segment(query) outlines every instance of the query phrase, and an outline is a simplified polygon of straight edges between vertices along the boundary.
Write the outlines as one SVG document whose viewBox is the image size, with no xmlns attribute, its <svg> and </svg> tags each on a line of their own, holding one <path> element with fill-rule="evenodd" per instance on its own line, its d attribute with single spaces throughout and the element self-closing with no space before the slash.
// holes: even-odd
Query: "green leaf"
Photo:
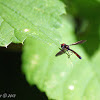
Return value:
<svg viewBox="0 0 100 100">
<path fill-rule="evenodd" d="M 76 17 L 80 18 L 81 19 L 86 19 L 91 20 L 89 19 L 93 20 L 97 20 L 98 18 L 98 21 L 100 17 L 100 13 L 98 13 L 98 10 L 100 10 L 100 0 L 73 0 L 75 1 L 69 0 L 60 0 L 63 1 L 68 7 L 67 11 L 72 14 Z"/>
<path fill-rule="evenodd" d="M 52 46 L 43 43 L 43 42 L 31 39 L 27 39 L 25 43 L 25 45 L 23 49 L 23 54 L 22 58 L 23 62 L 22 69 L 26 76 L 27 81 L 32 85 L 36 84 L 38 88 L 42 91 L 46 92 L 47 95 L 49 99 L 62 100 L 98 100 L 99 97 L 100 99 L 100 93 L 99 76 L 100 78 L 99 69 L 100 69 L 99 66 L 100 65 L 99 60 L 100 51 L 97 52 L 94 58 L 90 60 L 81 45 L 70 47 L 82 56 L 82 58 L 81 60 L 79 59 L 73 54 L 69 60 L 67 56 L 67 55 L 64 54 L 58 57 L 55 57 L 55 54 L 60 50 L 54 45 L 50 45 Z M 61 41 L 62 43 L 64 42 L 68 44 L 75 42 L 77 42 L 76 41 L 73 30 L 73 25 L 71 17 L 66 16 L 68 17 L 67 18 L 63 18 L 63 23 L 62 27 L 57 30 L 63 34 L 61 36 L 63 41 Z M 59 46 L 60 48 L 60 43 Z"/>
<path fill-rule="evenodd" d="M 48 44 L 55 43 L 55 44 L 58 43 L 57 40 L 60 40 L 60 36 L 57 32 L 56 29 L 61 26 L 60 15 L 63 15 L 61 14 L 65 13 L 64 4 L 61 2 L 57 0 L 27 0 L 29 1 L 25 0 L 0 0 L 0 46 L 6 46 L 12 42 L 17 43 L 23 43 L 26 38 L 29 37 L 34 37 L 43 41 L 47 42 Z"/>
</svg>

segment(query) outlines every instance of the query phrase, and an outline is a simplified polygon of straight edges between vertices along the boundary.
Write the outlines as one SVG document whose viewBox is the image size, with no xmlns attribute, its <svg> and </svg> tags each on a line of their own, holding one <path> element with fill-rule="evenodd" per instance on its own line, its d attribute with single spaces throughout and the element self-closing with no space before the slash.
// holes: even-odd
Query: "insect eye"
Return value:
<svg viewBox="0 0 100 100">
<path fill-rule="evenodd" d="M 61 47 L 65 46 L 65 44 L 61 44 Z"/>
</svg>

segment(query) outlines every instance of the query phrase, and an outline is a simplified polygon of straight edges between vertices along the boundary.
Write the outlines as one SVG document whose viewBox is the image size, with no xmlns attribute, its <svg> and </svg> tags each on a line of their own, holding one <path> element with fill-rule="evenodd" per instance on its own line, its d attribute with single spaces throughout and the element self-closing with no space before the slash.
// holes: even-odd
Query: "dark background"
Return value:
<svg viewBox="0 0 100 100">
<path fill-rule="evenodd" d="M 19 44 L 20 45 L 16 44 L 10 44 L 7 48 L 1 47 L 0 48 L 0 94 L 6 93 L 9 94 L 16 94 L 16 97 L 11 99 L 10 97 L 9 100 L 15 99 L 18 100 L 48 100 L 46 95 L 45 94 L 45 93 L 39 91 L 39 89 L 35 86 L 30 86 L 26 80 L 24 75 L 21 70 L 21 57 L 22 51 L 21 53 L 22 46 Z M 0 100 L 2 99 L 4 100 L 3 96 L 2 98 L 1 96 Z M 16 48 L 15 50 L 12 48 Z"/>
</svg>

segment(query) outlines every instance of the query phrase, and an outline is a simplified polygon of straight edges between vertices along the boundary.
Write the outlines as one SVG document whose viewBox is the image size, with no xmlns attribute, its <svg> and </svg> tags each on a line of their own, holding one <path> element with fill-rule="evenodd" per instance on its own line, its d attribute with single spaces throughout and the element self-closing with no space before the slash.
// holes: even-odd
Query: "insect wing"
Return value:
<svg viewBox="0 0 100 100">
<path fill-rule="evenodd" d="M 64 54 L 64 52 L 62 50 L 58 52 L 55 56 L 58 56 Z"/>
<path fill-rule="evenodd" d="M 68 46 L 74 45 L 81 44 L 85 42 L 86 42 L 86 40 L 83 40 L 76 42 Z"/>
<path fill-rule="evenodd" d="M 82 59 L 82 57 L 73 50 L 72 49 L 68 49 L 71 51 L 80 59 Z"/>
</svg>

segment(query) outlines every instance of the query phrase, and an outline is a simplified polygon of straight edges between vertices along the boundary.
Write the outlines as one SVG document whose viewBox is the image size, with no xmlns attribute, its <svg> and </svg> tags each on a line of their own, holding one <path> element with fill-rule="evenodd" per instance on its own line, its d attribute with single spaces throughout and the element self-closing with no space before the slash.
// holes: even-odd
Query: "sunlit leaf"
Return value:
<svg viewBox="0 0 100 100">
<path fill-rule="evenodd" d="M 61 14 L 65 13 L 64 4 L 61 2 L 57 0 L 27 0 L 29 1 L 25 0 L 0 0 L 0 46 L 6 46 L 12 42 L 17 43 L 23 43 L 26 38 L 29 37 L 34 37 L 43 41 L 47 42 L 48 44 L 55 43 L 55 44 L 59 42 L 55 42 L 60 39 L 60 35 L 57 33 L 56 29 L 61 26 L 60 15 L 63 15 Z"/>
<path fill-rule="evenodd" d="M 32 85 L 34 84 L 42 91 L 46 92 L 47 95 L 49 99 L 64 100 L 98 100 L 98 98 L 100 98 L 99 92 L 100 94 L 99 78 L 97 78 L 97 76 L 99 77 L 99 71 L 98 66 L 99 68 L 99 62 L 96 66 L 92 64 L 87 55 L 82 47 L 83 46 L 76 46 L 70 47 L 73 49 L 82 56 L 82 59 L 81 60 L 79 59 L 73 54 L 69 60 L 66 54 L 64 54 L 58 57 L 55 57 L 55 55 L 59 50 L 58 48 L 53 45 L 49 46 L 40 41 L 29 39 L 25 42 L 25 45 L 23 49 L 24 52 L 22 57 L 23 59 L 23 72 L 25 73 L 27 81 Z M 75 36 L 74 36 L 72 20 L 70 17 L 66 17 L 68 18 L 63 18 L 63 25 L 59 30 L 62 34 L 62 40 L 64 40 L 60 42 L 64 42 L 69 44 L 75 42 L 76 42 Z M 94 63 L 98 63 L 97 62 L 94 57 L 93 59 Z M 94 69 L 94 67 L 96 67 L 98 72 L 97 73 Z M 59 46 L 60 48 L 60 43 Z M 80 44 L 83 45 L 85 44 Z"/>
</svg>

